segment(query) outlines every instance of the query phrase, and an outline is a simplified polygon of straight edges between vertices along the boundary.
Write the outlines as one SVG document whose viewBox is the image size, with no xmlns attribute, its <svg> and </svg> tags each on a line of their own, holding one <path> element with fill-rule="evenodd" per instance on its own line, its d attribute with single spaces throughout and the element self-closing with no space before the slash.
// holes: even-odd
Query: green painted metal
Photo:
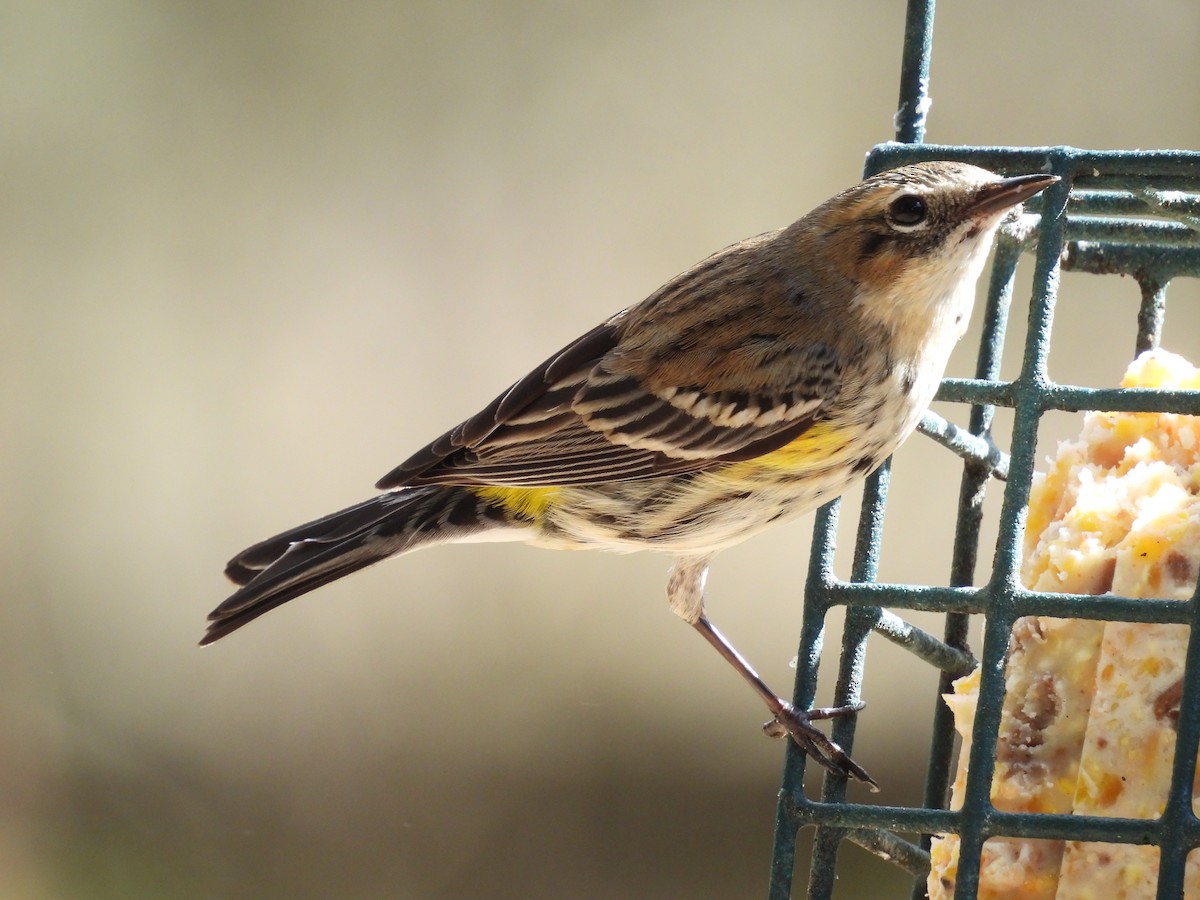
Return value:
<svg viewBox="0 0 1200 900">
<path fill-rule="evenodd" d="M 1200 416 L 1200 391 L 1097 389 L 1053 382 L 1046 371 L 1060 271 L 1130 275 L 1143 291 L 1131 352 L 1159 345 L 1170 281 L 1178 276 L 1200 276 L 1200 153 L 1182 151 L 1091 151 L 1068 147 L 971 147 L 922 144 L 934 7 L 933 0 L 909 0 L 896 142 L 880 145 L 867 157 L 866 174 L 930 158 L 963 160 L 1009 175 L 1045 171 L 1063 178 L 1026 208 L 1040 216 L 1037 226 L 1005 226 L 999 238 L 988 286 L 983 335 L 974 379 L 945 379 L 937 399 L 970 406 L 966 430 L 930 415 L 920 427 L 964 460 L 949 586 L 877 583 L 890 465 L 871 476 L 865 490 L 850 580 L 840 580 L 832 573 L 839 502 L 822 507 L 817 516 L 805 600 L 794 703 L 807 708 L 813 702 L 826 618 L 842 609 L 844 627 L 834 704 L 855 703 L 864 697 L 864 666 L 870 634 L 880 633 L 940 670 L 922 807 L 890 807 L 847 802 L 845 780 L 825 774 L 817 800 L 804 793 L 805 756 L 794 746 L 787 750 L 779 801 L 769 896 L 774 900 L 792 897 L 797 835 L 805 827 L 815 828 L 807 888 L 810 900 L 832 897 L 839 847 L 848 839 L 905 868 L 913 877 L 913 898 L 923 898 L 930 834 L 957 831 L 961 840 L 956 898 L 975 897 L 982 843 L 996 835 L 1150 844 L 1160 847 L 1159 898 L 1181 897 L 1186 854 L 1200 845 L 1200 822 L 1192 811 L 1192 783 L 1200 734 L 1200 641 L 1189 642 L 1171 790 L 1166 811 L 1159 820 L 1000 813 L 989 802 L 1003 694 L 1003 668 L 1013 621 L 1024 615 L 1188 624 L 1194 630 L 1200 618 L 1200 595 L 1186 602 L 1030 592 L 1019 585 L 1020 550 L 1040 419 L 1047 411 L 1169 411 Z M 979 664 L 983 674 L 972 740 L 965 803 L 960 811 L 947 811 L 954 739 L 951 717 L 939 696 L 974 663 L 966 638 L 971 616 L 984 616 L 987 626 Z M 1034 254 L 1033 286 L 1021 371 L 1012 382 L 998 379 L 1017 262 L 1024 252 Z M 995 555 L 986 585 L 975 585 L 985 490 L 1005 479 Z M 997 407 L 1013 409 L 1012 443 L 1007 453 L 992 442 L 990 429 Z M 903 610 L 935 611 L 946 615 L 940 639 L 903 621 Z M 833 720 L 832 737 L 849 750 L 854 747 L 854 716 Z M 897 831 L 922 835 L 919 844 L 903 839 Z"/>
</svg>

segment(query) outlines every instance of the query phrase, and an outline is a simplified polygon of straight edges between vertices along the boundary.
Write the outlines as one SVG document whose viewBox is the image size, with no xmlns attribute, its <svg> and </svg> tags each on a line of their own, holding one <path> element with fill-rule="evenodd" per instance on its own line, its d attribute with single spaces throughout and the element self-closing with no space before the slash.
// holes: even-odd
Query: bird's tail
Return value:
<svg viewBox="0 0 1200 900">
<path fill-rule="evenodd" d="M 436 543 L 469 539 L 483 531 L 513 524 L 502 509 L 489 503 L 467 487 L 426 486 L 382 494 L 351 507 L 297 527 L 249 547 L 229 561 L 225 573 L 240 588 L 209 615 L 209 626 L 200 644 L 210 644 L 287 601 L 386 558 Z"/>
</svg>

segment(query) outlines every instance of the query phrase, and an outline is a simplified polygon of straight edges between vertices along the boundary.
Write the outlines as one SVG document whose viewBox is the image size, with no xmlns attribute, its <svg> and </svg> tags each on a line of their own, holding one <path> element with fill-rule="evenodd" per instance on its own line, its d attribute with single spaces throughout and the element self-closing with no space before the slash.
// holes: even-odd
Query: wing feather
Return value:
<svg viewBox="0 0 1200 900">
<path fill-rule="evenodd" d="M 382 490 L 425 484 L 483 484 L 521 486 L 579 485 L 640 479 L 697 471 L 766 453 L 792 441 L 821 418 L 823 408 L 841 387 L 841 359 L 832 346 L 819 341 L 802 341 L 807 329 L 782 322 L 766 333 L 759 326 L 757 308 L 747 305 L 741 320 L 714 300 L 710 319 L 723 322 L 713 346 L 697 346 L 694 341 L 672 340 L 672 329 L 695 329 L 696 323 L 667 309 L 654 345 L 662 364 L 635 358 L 625 334 L 633 317 L 641 321 L 652 305 L 678 302 L 675 287 L 700 272 L 712 282 L 706 296 L 719 297 L 722 278 L 758 298 L 780 287 L 775 281 L 754 286 L 747 281 L 744 255 L 762 244 L 727 249 L 728 274 L 712 258 L 659 291 L 641 305 L 618 315 L 577 339 L 513 385 L 484 408 L 412 456 L 377 483 Z M 720 389 L 706 390 L 698 385 L 662 383 L 669 373 L 704 373 L 716 365 L 727 371 L 735 354 L 750 390 L 729 389 L 736 382 L 725 376 Z"/>
</svg>

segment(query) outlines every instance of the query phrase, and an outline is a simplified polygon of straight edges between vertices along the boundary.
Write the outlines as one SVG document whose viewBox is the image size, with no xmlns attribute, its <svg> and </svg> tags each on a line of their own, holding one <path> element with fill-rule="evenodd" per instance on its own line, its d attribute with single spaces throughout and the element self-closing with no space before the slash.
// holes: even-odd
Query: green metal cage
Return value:
<svg viewBox="0 0 1200 900">
<path fill-rule="evenodd" d="M 1200 821 L 1193 812 L 1192 786 L 1200 737 L 1200 640 L 1189 640 L 1170 792 L 1163 816 L 1155 820 L 1000 812 L 990 802 L 1010 631 L 1016 619 L 1028 615 L 1119 621 L 1188 624 L 1193 637 L 1200 622 L 1200 590 L 1187 602 L 1031 592 L 1019 584 L 1020 552 L 1039 422 L 1046 412 L 1100 410 L 1200 414 L 1200 391 L 1089 388 L 1052 382 L 1047 367 L 1059 274 L 1064 270 L 1135 277 L 1142 294 L 1133 351 L 1158 346 L 1172 278 L 1200 275 L 1200 152 L 1096 152 L 1067 147 L 1016 148 L 951 146 L 922 144 L 935 0 L 909 0 L 895 142 L 877 146 L 868 157 L 866 174 L 922 160 L 957 159 L 1007 174 L 1049 171 L 1062 180 L 1026 206 L 1041 217 L 1032 232 L 1005 226 L 999 237 L 990 276 L 975 379 L 945 379 L 936 399 L 970 406 L 966 432 L 930 413 L 920 428 L 964 458 L 949 587 L 877 582 L 890 470 L 886 465 L 867 481 L 849 581 L 833 576 L 837 500 L 818 512 L 807 584 L 794 703 L 804 709 L 813 704 L 826 618 L 841 609 L 844 620 L 834 704 L 854 703 L 861 698 L 868 638 L 875 631 L 940 671 L 923 800 L 917 808 L 847 803 L 845 780 L 826 773 L 817 800 L 804 793 L 805 756 L 794 746 L 788 748 L 778 806 L 769 896 L 774 900 L 792 897 L 797 837 L 803 828 L 814 828 L 807 894 L 813 900 L 832 897 L 840 844 L 848 839 L 903 867 L 913 878 L 912 898 L 924 897 L 932 833 L 957 833 L 960 837 L 956 898 L 973 898 L 977 894 L 982 845 L 989 837 L 1006 836 L 1157 845 L 1159 849 L 1158 898 L 1182 897 L 1186 855 L 1200 844 Z M 964 802 L 957 812 L 947 809 L 954 754 L 954 723 L 940 695 L 977 664 L 983 669 Z M 1033 287 L 1021 368 L 1014 381 L 999 380 L 1000 362 L 1018 257 L 1033 253 Z M 975 585 L 985 489 L 993 477 L 1004 481 L 994 560 L 984 586 Z M 892 610 L 927 610 L 945 615 L 941 638 L 912 626 Z M 996 409 L 1014 410 L 1010 454 L 995 448 L 990 432 Z M 972 616 L 983 616 L 987 624 L 980 660 L 974 660 L 966 639 Z M 854 744 L 854 716 L 834 721 L 832 737 L 848 749 Z M 921 834 L 920 844 L 904 839 L 897 832 Z"/>
</svg>

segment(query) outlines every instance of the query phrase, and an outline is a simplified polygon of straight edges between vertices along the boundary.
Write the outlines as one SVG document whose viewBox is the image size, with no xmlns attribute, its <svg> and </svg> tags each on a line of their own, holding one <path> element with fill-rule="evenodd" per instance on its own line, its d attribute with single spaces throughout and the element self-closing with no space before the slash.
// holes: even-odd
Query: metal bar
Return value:
<svg viewBox="0 0 1200 900">
<path fill-rule="evenodd" d="M 894 643 L 908 650 L 912 653 L 953 678 L 961 677 L 974 669 L 975 661 L 968 649 L 951 646 L 889 611 L 878 607 L 856 606 L 851 609 L 861 610 L 872 619 L 874 630 Z"/>
<path fill-rule="evenodd" d="M 1026 388 L 1026 396 L 1043 411 L 1050 410 L 1077 412 L 1083 411 L 1170 412 L 1188 415 L 1200 415 L 1200 390 L 1166 390 L 1155 388 L 1097 388 L 1055 384 L 1043 376 L 1034 389 Z M 936 400 L 1015 407 L 1017 403 L 1015 383 L 974 379 L 946 378 L 936 396 Z"/>
<path fill-rule="evenodd" d="M 868 477 L 864 489 L 851 576 L 855 583 L 873 581 L 877 575 L 890 473 L 890 458 Z M 868 639 L 876 620 L 871 607 L 852 606 L 847 609 L 844 621 L 842 647 L 839 657 L 839 669 L 834 698 L 835 705 L 850 705 L 859 701 Z M 837 857 L 845 831 L 820 825 L 815 830 L 808 896 L 814 900 L 828 896 L 832 889 Z M 848 753 L 852 753 L 857 716 L 844 716 L 833 720 L 829 737 Z M 845 802 L 847 779 L 826 771 L 822 780 L 821 801 L 827 804 Z"/>
<path fill-rule="evenodd" d="M 1200 276 L 1200 247 L 1163 247 L 1155 245 L 1127 245 L 1080 241 L 1069 243 L 1064 251 L 1063 269 L 1098 274 L 1125 274 L 1134 275 L 1142 271 L 1153 272 L 1163 284 L 1180 275 Z"/>
<path fill-rule="evenodd" d="M 899 100 L 894 124 L 896 142 L 919 143 L 923 140 L 930 102 L 928 88 L 935 6 L 935 0 L 910 0 L 907 6 L 900 81 Z"/>
<path fill-rule="evenodd" d="M 1168 196 L 1197 193 L 1194 175 L 1181 172 L 1150 171 L 1151 166 L 1145 171 L 1120 171 L 1110 168 L 1106 171 L 1093 169 L 1091 173 L 1081 171 L 1075 174 L 1083 190 L 1129 190 L 1146 197 L 1152 202 L 1155 195 Z M 1133 153 L 1140 158 L 1158 157 L 1180 159 L 1186 163 L 1188 157 L 1195 156 L 1195 151 L 1148 151 L 1144 156 L 1138 155 L 1140 151 L 1116 151 L 1123 156 Z M 1165 203 L 1163 212 L 1176 219 L 1187 215 L 1186 209 L 1170 209 Z"/>
<path fill-rule="evenodd" d="M 994 381 L 1000 374 L 1002 354 L 1013 290 L 1013 280 L 1024 242 L 1021 238 L 1002 231 L 997 243 L 990 277 L 975 375 L 977 379 Z M 969 586 L 974 583 L 985 493 L 992 473 L 983 465 L 969 464 L 964 467 L 961 481 L 950 577 L 951 587 Z M 952 711 L 941 696 L 951 693 L 956 673 L 944 669 L 939 676 L 922 805 L 926 808 L 949 808 L 954 758 L 955 731 Z M 970 618 L 966 613 L 947 612 L 944 628 L 944 643 L 969 654 L 968 637 Z M 988 437 L 996 408 L 990 405 L 973 405 L 968 428 L 972 434 Z M 919 882 L 913 885 L 912 900 L 923 900 L 927 885 Z M 921 847 L 927 851 L 931 845 L 931 835 L 921 835 Z M 1008 460 L 1006 455 L 1004 469 L 1007 476 Z"/>
<path fill-rule="evenodd" d="M 1200 195 L 1193 193 L 1160 191 L 1147 188 L 1136 190 L 1110 190 L 1080 189 L 1075 191 L 1068 202 L 1068 211 L 1090 214 L 1145 215 L 1150 214 L 1177 217 L 1180 222 L 1189 222 L 1200 215 Z"/>
<path fill-rule="evenodd" d="M 989 836 L 996 835 L 1042 839 L 1063 839 L 1092 842 L 1148 845 L 1161 844 L 1168 828 L 1182 828 L 1183 842 L 1191 846 L 1200 846 L 1200 822 L 1186 821 L 1179 825 L 1159 819 L 1138 819 L 1071 814 L 1016 813 L 993 811 L 989 817 Z M 826 804 L 810 802 L 792 812 L 805 824 L 818 822 L 847 830 L 873 828 L 896 832 L 930 833 L 959 831 L 964 813 L 944 810 L 843 803 Z M 960 853 L 960 884 L 962 874 Z"/>
<path fill-rule="evenodd" d="M 903 832 L 924 833 L 957 831 L 960 814 L 942 809 L 928 809 L 847 803 L 826 804 L 809 801 L 792 809 L 792 814 L 803 824 L 826 822 L 839 827 L 850 829 L 875 828 Z"/>
<path fill-rule="evenodd" d="M 1077 412 L 1092 410 L 1138 412 L 1169 412 L 1190 415 L 1200 415 L 1200 390 L 1166 390 L 1154 388 L 1109 388 L 1101 389 L 1064 385 L 1045 384 L 1038 399 L 1043 409 Z"/>
<path fill-rule="evenodd" d="M 1184 223 L 1159 219 L 1084 215 L 1067 217 L 1065 232 L 1067 241 L 1125 242 L 1132 244 L 1153 244 L 1171 247 L 1195 246 L 1198 236 L 1196 229 Z"/>
<path fill-rule="evenodd" d="M 1164 191 L 1142 186 L 1136 193 L 1155 213 L 1175 219 L 1200 232 L 1200 191 Z"/>
<path fill-rule="evenodd" d="M 943 379 L 935 396 L 935 400 L 983 405 L 1010 407 L 1016 405 L 1013 396 L 1013 384 L 1009 382 L 990 380 L 958 378 L 949 377 Z"/>
<path fill-rule="evenodd" d="M 948 809 L 950 804 L 954 757 L 955 733 L 953 712 L 942 698 L 953 691 L 953 683 L 959 674 L 944 668 L 939 675 L 930 739 L 928 762 L 921 806 L 927 809 Z M 968 615 L 959 613 L 947 613 L 943 633 L 946 645 L 969 654 L 968 635 L 970 620 Z M 910 900 L 923 900 L 926 895 L 926 884 L 924 878 L 914 882 Z M 920 848 L 928 853 L 932 844 L 932 833 L 923 833 L 920 837 Z"/>
<path fill-rule="evenodd" d="M 809 709 L 814 699 L 824 633 L 828 586 L 834 582 L 833 566 L 840 501 L 835 500 L 818 509 L 815 519 L 811 553 L 805 587 L 800 643 L 798 649 L 793 703 L 800 709 Z M 789 739 L 785 752 L 784 767 L 777 806 L 775 835 L 768 895 L 770 900 L 790 900 L 795 864 L 795 844 L 801 822 L 798 811 L 809 805 L 803 787 L 806 755 Z M 833 870 L 823 875 L 810 866 L 810 896 L 814 879 L 827 879 L 828 897 L 832 894 Z"/>
<path fill-rule="evenodd" d="M 866 479 L 856 537 L 855 552 L 852 564 L 851 583 L 875 583 L 877 579 L 887 495 L 890 483 L 892 461 L 890 457 Z"/>
<path fill-rule="evenodd" d="M 939 415 L 931 411 L 927 411 L 918 425 L 919 432 L 933 439 L 968 462 L 986 466 L 988 472 L 1000 480 L 1006 480 L 1009 462 L 1008 454 L 999 449 L 990 439 L 973 434 L 952 424 Z"/>
<path fill-rule="evenodd" d="M 1004 689 L 1004 666 L 1013 619 L 1012 598 L 1017 588 L 1020 563 L 1020 545 L 1032 477 L 1038 425 L 1043 406 L 1039 400 L 1040 391 L 1049 381 L 1046 368 L 1059 275 L 1059 260 L 1062 243 L 1063 211 L 1071 184 L 1065 179 L 1047 189 L 1035 263 L 1034 284 L 1021 374 L 1017 382 L 1011 463 L 1000 515 L 1000 532 L 991 581 L 986 592 L 990 602 L 981 661 L 981 682 L 973 729 L 961 823 L 956 897 L 972 897 L 977 892 L 982 845 L 991 832 L 991 821 L 995 814 L 990 797 Z"/>
<path fill-rule="evenodd" d="M 927 850 L 901 838 L 890 831 L 879 829 L 848 830 L 844 837 L 885 860 L 894 863 L 907 871 L 923 883 L 930 870 L 930 859 Z"/>
<path fill-rule="evenodd" d="M 1135 349 L 1135 355 L 1160 346 L 1166 310 L 1166 285 L 1147 272 L 1139 272 L 1136 276 L 1142 296 L 1137 319 L 1138 327 Z"/>
<path fill-rule="evenodd" d="M 867 166 L 872 171 L 929 160 L 955 160 L 973 164 L 1005 173 L 1030 172 L 1050 169 L 1073 182 L 1078 178 L 1084 188 L 1105 188 L 1111 185 L 1125 189 L 1142 184 L 1155 189 L 1195 189 L 1196 179 L 1200 177 L 1200 151 L 1098 151 L 1059 146 L 1019 147 L 943 145 L 927 143 L 915 144 L 891 142 L 876 146 L 868 155 Z"/>
<path fill-rule="evenodd" d="M 1019 615 L 1032 615 L 1112 621 L 1137 622 L 1183 623 L 1189 621 L 1187 606 L 1176 600 L 1130 598 L 1110 594 L 1093 596 L 1083 595 L 1018 591 L 1013 594 L 1012 604 Z"/>
<path fill-rule="evenodd" d="M 1033 592 L 1014 588 L 1009 596 L 1016 615 L 1036 615 L 1111 621 L 1185 623 L 1189 621 L 1187 607 L 1176 600 L 1129 598 L 1111 594 L 1089 595 Z M 828 597 L 830 605 L 865 604 L 931 612 L 956 612 L 980 614 L 988 611 L 988 588 L 943 587 L 894 583 L 856 584 L 845 582 L 838 582 L 830 586 Z"/>
<path fill-rule="evenodd" d="M 807 895 L 808 900 L 828 900 L 832 895 L 836 880 L 836 859 L 841 840 L 845 833 L 843 829 L 827 825 L 819 825 L 814 838 L 813 849 L 810 856 L 810 868 Z"/>
<path fill-rule="evenodd" d="M 1160 844 L 1158 899 L 1165 900 L 1182 896 L 1187 855 L 1196 846 L 1195 837 L 1200 830 L 1200 824 L 1193 809 L 1193 795 L 1198 745 L 1200 741 L 1200 623 L 1200 580 L 1188 605 L 1192 614 L 1183 678 L 1183 690 L 1176 727 L 1176 742 L 1173 760 L 1171 784 L 1162 818 L 1163 838 Z"/>
</svg>

